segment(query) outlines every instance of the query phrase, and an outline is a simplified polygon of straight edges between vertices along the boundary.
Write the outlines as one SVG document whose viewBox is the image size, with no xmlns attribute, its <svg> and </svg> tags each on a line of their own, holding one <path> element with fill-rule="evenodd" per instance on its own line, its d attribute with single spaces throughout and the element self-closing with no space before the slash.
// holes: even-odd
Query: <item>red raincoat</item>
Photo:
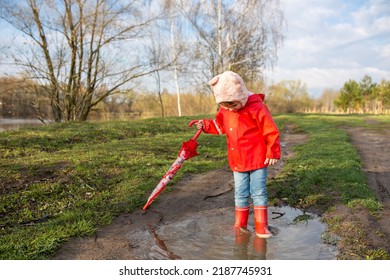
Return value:
<svg viewBox="0 0 390 280">
<path fill-rule="evenodd" d="M 222 107 L 217 112 L 215 120 L 209 120 L 205 118 L 203 132 L 213 134 L 226 134 L 227 139 L 228 157 L 229 165 L 232 171 L 241 172 L 250 171 L 266 167 L 264 164 L 265 158 L 276 159 L 280 159 L 280 139 L 278 129 L 267 107 L 263 102 L 264 98 L 264 94 L 254 94 L 249 97 L 245 106 L 241 109 L 237 111 L 231 111 Z"/>
</svg>

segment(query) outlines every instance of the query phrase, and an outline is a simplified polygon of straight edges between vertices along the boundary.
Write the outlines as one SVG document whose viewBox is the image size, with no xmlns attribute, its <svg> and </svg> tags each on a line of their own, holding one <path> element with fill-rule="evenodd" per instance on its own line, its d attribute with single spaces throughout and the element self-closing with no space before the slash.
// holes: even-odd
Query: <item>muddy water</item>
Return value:
<svg viewBox="0 0 390 280">
<path fill-rule="evenodd" d="M 254 238 L 253 229 L 253 214 L 249 216 L 248 226 L 249 232 L 236 234 L 235 230 L 232 228 L 234 216 L 230 208 L 199 212 L 193 215 L 174 222 L 164 224 L 157 228 L 150 227 L 132 234 L 127 237 L 138 245 L 137 254 L 140 259 L 183 259 L 187 260 L 208 259 L 267 259 L 290 260 L 329 260 L 336 259 L 337 252 L 335 248 L 322 242 L 321 237 L 326 228 L 317 216 L 308 213 L 304 214 L 300 210 L 288 207 L 269 207 L 270 217 L 270 228 L 274 235 L 271 239 Z"/>
</svg>

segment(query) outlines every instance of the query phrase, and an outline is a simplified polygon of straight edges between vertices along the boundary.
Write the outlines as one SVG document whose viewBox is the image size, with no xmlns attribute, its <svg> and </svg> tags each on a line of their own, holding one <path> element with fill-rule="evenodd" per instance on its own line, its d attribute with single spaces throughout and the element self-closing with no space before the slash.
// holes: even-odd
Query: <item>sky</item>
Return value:
<svg viewBox="0 0 390 280">
<path fill-rule="evenodd" d="M 351 79 L 359 82 L 367 73 L 376 83 L 383 79 L 390 80 L 390 0 L 351 0 L 347 1 L 335 0 L 283 0 L 286 24 L 283 47 L 278 51 L 278 60 L 272 71 L 266 71 L 266 77 L 269 82 L 276 83 L 282 80 L 299 80 L 306 84 L 309 94 L 314 97 L 320 96 L 325 88 L 340 90 L 346 82 Z"/>
<path fill-rule="evenodd" d="M 265 74 L 268 84 L 277 83 L 283 80 L 299 80 L 306 84 L 309 94 L 314 97 L 320 96 L 324 89 L 340 90 L 346 82 L 351 79 L 359 81 L 367 74 L 373 78 L 374 82 L 378 82 L 382 79 L 390 80 L 390 0 L 282 0 L 286 23 L 284 30 L 285 39 L 283 45 L 278 53 L 278 60 L 272 70 L 267 70 Z M 4 32 L 5 23 L 0 22 L 2 40 L 6 37 L 9 41 L 10 35 Z M 10 69 L 10 65 L 6 65 L 7 73 Z"/>
</svg>

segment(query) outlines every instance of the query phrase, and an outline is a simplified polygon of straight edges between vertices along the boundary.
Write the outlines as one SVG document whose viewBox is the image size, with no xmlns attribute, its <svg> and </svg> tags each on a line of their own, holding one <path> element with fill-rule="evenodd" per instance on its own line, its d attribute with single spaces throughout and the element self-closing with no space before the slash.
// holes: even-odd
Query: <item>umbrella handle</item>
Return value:
<svg viewBox="0 0 390 280">
<path fill-rule="evenodd" d="M 192 140 L 194 140 L 194 141 L 198 138 L 202 131 L 202 129 L 198 129 L 194 136 L 193 136 Z M 198 122 L 198 120 L 194 120 L 192 121 L 187 125 L 190 127 L 194 124 Z"/>
</svg>

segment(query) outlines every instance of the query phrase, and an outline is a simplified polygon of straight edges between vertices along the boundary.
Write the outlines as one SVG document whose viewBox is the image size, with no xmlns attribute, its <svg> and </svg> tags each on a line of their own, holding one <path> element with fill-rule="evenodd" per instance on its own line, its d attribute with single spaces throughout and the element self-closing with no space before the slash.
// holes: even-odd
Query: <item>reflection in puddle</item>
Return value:
<svg viewBox="0 0 390 280">
<path fill-rule="evenodd" d="M 130 238 L 140 238 L 150 246 L 143 246 L 139 256 L 142 259 L 184 259 L 188 260 L 209 259 L 217 260 L 230 259 L 247 259 L 314 260 L 319 259 L 323 260 L 336 259 L 336 247 L 322 243 L 321 237 L 326 227 L 316 215 L 309 214 L 290 207 L 269 207 L 269 219 L 270 229 L 275 235 L 269 239 L 262 239 L 254 236 L 253 213 L 249 215 L 248 226 L 249 232 L 238 232 L 233 228 L 234 220 L 234 209 L 228 208 L 193 213 L 193 215 L 168 224 L 163 224 L 156 228 L 140 231 L 138 237 L 132 235 Z"/>
<path fill-rule="evenodd" d="M 154 255 L 156 256 L 151 258 L 156 259 L 169 259 L 173 260 L 177 259 L 181 259 L 181 257 L 177 256 L 171 252 L 169 250 L 164 241 L 160 239 L 156 233 L 155 229 L 151 226 L 149 226 L 149 232 L 152 236 L 154 239 L 155 243 L 151 251 L 151 256 Z M 157 257 L 160 255 L 162 257 Z"/>
</svg>

